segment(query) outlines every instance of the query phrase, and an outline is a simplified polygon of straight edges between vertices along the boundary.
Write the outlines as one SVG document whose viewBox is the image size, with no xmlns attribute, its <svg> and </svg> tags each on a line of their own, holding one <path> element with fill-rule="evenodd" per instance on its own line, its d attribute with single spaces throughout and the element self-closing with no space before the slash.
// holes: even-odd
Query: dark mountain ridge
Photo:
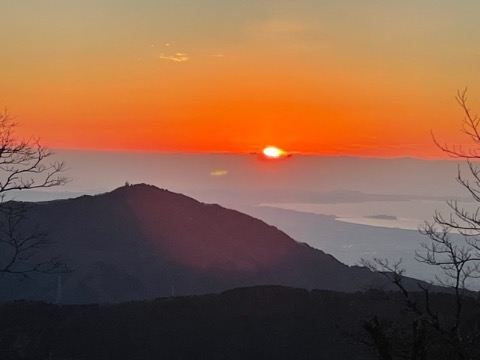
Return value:
<svg viewBox="0 0 480 360">
<path fill-rule="evenodd" d="M 54 244 L 42 251 L 54 255 L 58 253 L 73 272 L 61 276 L 62 301 L 70 303 L 99 302 L 114 302 L 163 296 L 197 294 L 217 292 L 236 287 L 258 285 L 282 285 L 311 289 L 315 288 L 342 291 L 356 291 L 380 286 L 388 288 L 389 284 L 380 277 L 360 267 L 344 265 L 330 255 L 294 240 L 276 228 L 245 214 L 216 205 L 204 204 L 186 196 L 143 184 L 120 187 L 106 194 L 38 203 L 29 203 L 28 226 L 39 224 L 47 231 Z M 30 280 L 19 282 L 4 277 L 9 292 L 3 291 L 0 296 L 2 301 L 20 298 L 51 301 L 57 297 L 58 281 L 56 276 L 37 275 Z"/>
</svg>

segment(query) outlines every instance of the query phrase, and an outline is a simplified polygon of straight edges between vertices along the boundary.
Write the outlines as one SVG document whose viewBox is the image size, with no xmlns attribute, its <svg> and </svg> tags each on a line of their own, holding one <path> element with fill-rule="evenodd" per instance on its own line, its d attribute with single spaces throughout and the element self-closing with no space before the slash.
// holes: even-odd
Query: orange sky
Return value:
<svg viewBox="0 0 480 360">
<path fill-rule="evenodd" d="M 40 135 L 44 143 L 54 148 L 191 152 L 255 152 L 267 145 L 275 145 L 293 152 L 337 155 L 437 157 L 442 155 L 432 144 L 430 129 L 447 142 L 465 142 L 459 130 L 462 114 L 454 98 L 456 91 L 468 85 L 472 108 L 480 109 L 480 36 L 476 17 L 480 10 L 480 2 L 473 0 L 456 1 L 437 0 L 393 2 L 380 0 L 362 2 L 347 0 L 252 1 L 230 2 L 222 0 L 188 1 L 142 1 L 86 0 L 81 2 L 57 0 L 9 2 L 2 5 L 0 75 L 0 105 L 7 107 L 22 125 L 19 133 L 24 136 Z"/>
</svg>

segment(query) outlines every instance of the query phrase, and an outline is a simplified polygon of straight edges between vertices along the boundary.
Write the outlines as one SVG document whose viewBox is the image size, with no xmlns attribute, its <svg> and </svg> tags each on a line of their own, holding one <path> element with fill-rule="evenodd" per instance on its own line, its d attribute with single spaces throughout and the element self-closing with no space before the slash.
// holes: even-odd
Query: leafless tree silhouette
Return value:
<svg viewBox="0 0 480 360">
<path fill-rule="evenodd" d="M 477 351 L 473 356 L 471 348 L 480 340 L 480 331 L 476 329 L 465 330 L 464 302 L 467 295 L 472 295 L 472 289 L 475 279 L 480 279 L 480 206 L 475 206 L 473 210 L 468 209 L 460 204 L 457 200 L 451 200 L 446 202 L 451 211 L 448 216 L 436 211 L 431 221 L 426 221 L 420 228 L 420 232 L 430 240 L 422 243 L 420 248 L 415 254 L 417 261 L 439 268 L 444 276 L 436 276 L 435 283 L 451 289 L 454 294 L 455 304 L 448 317 L 433 309 L 430 299 L 430 289 L 419 284 L 419 288 L 424 294 L 424 305 L 420 307 L 418 301 L 407 289 L 404 285 L 405 268 L 401 267 L 401 261 L 392 263 L 385 259 L 362 260 L 361 263 L 372 271 L 382 274 L 390 280 L 402 292 L 406 307 L 415 315 L 414 320 L 436 331 L 446 343 L 448 343 L 458 359 L 473 359 L 480 355 Z M 457 92 L 456 100 L 462 110 L 464 117 L 462 121 L 461 129 L 472 142 L 473 147 L 467 149 L 461 146 L 444 143 L 440 143 L 432 133 L 436 146 L 451 157 L 465 160 L 467 169 L 466 174 L 459 165 L 456 180 L 467 192 L 475 202 L 480 203 L 480 169 L 478 163 L 480 159 L 480 117 L 472 112 L 467 104 L 467 89 Z"/>
<path fill-rule="evenodd" d="M 24 226 L 27 215 L 27 204 L 6 200 L 6 195 L 15 191 L 22 191 L 60 186 L 66 184 L 69 180 L 64 174 L 66 168 L 64 162 L 48 161 L 52 158 L 53 152 L 41 145 L 38 139 L 21 140 L 15 137 L 15 130 L 18 125 L 6 110 L 0 114 L 0 274 L 14 274 L 26 277 L 35 272 L 65 272 L 67 268 L 55 258 L 44 259 L 38 256 L 41 249 L 50 244 L 46 233 L 37 226 L 33 228 Z"/>
<path fill-rule="evenodd" d="M 451 200 L 446 202 L 451 211 L 448 216 L 436 211 L 431 222 L 425 222 L 420 231 L 430 239 L 430 243 L 423 243 L 421 250 L 416 252 L 416 259 L 421 262 L 441 268 L 445 276 L 436 278 L 441 285 L 451 287 L 459 297 L 470 287 L 471 281 L 480 277 L 480 207 L 476 205 L 472 211 L 464 207 L 456 200 Z M 476 202 L 480 202 L 480 169 L 477 163 L 480 158 L 480 119 L 477 115 L 472 113 L 467 104 L 467 89 L 457 93 L 456 99 L 464 114 L 462 122 L 462 130 L 473 143 L 474 147 L 467 149 L 460 146 L 441 144 L 433 137 L 436 145 L 449 156 L 466 160 L 468 172 L 465 174 L 459 165 L 456 180 Z M 457 309 L 461 310 L 460 302 Z"/>
</svg>

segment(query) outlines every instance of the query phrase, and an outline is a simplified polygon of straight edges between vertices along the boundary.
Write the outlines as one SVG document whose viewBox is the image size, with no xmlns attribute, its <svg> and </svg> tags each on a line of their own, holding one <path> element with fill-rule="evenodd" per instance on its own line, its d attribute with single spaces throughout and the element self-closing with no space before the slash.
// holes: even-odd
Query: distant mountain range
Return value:
<svg viewBox="0 0 480 360">
<path fill-rule="evenodd" d="M 235 287 L 258 285 L 281 285 L 312 289 L 323 289 L 349 292 L 377 287 L 389 288 L 383 278 L 363 268 L 344 265 L 330 255 L 294 240 L 278 229 L 248 215 L 216 205 L 202 203 L 186 196 L 143 184 L 122 187 L 105 194 L 29 204 L 29 225 L 38 224 L 47 231 L 53 244 L 41 251 L 50 254 L 58 254 L 73 271 L 60 277 L 53 275 L 38 275 L 29 280 L 19 280 L 4 276 L 0 280 L 1 288 L 0 301 L 21 298 L 54 301 L 59 295 L 65 303 L 111 302 L 153 298 L 161 296 L 200 294 L 223 291 Z"/>
</svg>

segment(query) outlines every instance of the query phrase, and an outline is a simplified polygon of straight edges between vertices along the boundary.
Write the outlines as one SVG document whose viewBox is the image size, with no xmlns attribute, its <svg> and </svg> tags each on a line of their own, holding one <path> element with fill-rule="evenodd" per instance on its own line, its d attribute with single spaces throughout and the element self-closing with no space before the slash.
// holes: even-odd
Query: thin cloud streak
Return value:
<svg viewBox="0 0 480 360">
<path fill-rule="evenodd" d="M 190 60 L 186 53 L 176 53 L 171 55 L 167 55 L 161 54 L 159 57 L 160 59 L 165 60 L 176 62 L 184 62 Z"/>
</svg>

